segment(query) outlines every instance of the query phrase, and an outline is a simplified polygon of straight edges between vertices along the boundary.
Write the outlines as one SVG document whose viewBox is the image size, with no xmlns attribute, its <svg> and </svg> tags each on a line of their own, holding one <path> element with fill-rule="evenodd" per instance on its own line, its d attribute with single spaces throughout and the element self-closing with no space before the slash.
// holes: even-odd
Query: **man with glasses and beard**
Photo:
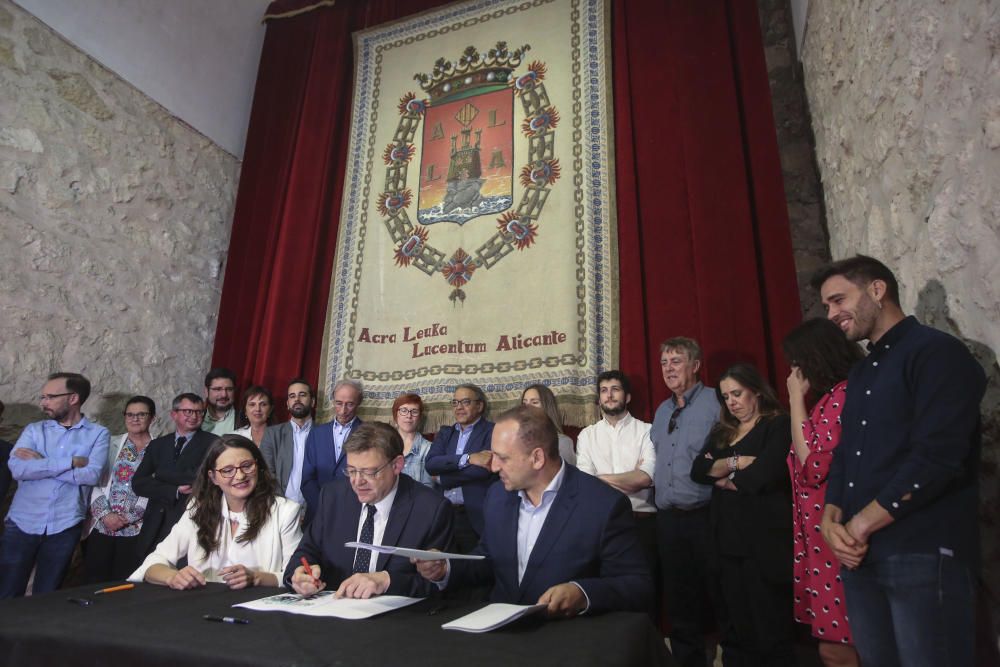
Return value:
<svg viewBox="0 0 1000 667">
<path fill-rule="evenodd" d="M 381 421 L 358 425 L 344 445 L 346 464 L 342 477 L 322 487 L 313 520 L 307 528 L 297 549 L 288 562 L 284 577 L 285 585 L 302 595 L 310 595 L 325 588 L 336 590 L 338 597 L 367 598 L 382 594 L 424 597 L 435 588 L 419 574 L 407 557 L 379 553 L 363 548 L 350 549 L 343 546 L 348 542 L 426 549 L 448 550 L 452 537 L 452 511 L 450 503 L 437 492 L 402 474 L 404 463 L 402 438 L 395 429 Z"/>
<path fill-rule="evenodd" d="M 241 412 L 236 406 L 236 375 L 231 371 L 225 368 L 213 368 L 205 376 L 205 404 L 206 412 L 202 421 L 201 427 L 205 432 L 220 436 L 233 432 L 242 424 L 244 418 Z"/>
<path fill-rule="evenodd" d="M 598 423 L 585 428 L 580 432 L 577 442 L 577 466 L 580 470 L 596 477 L 629 497 L 638 530 L 639 540 L 649 562 L 650 571 L 655 573 L 657 563 L 656 550 L 655 518 L 656 510 L 652 502 L 652 488 L 656 461 L 656 456 L 649 436 L 650 424 L 634 418 L 626 409 L 631 399 L 629 379 L 618 370 L 611 370 L 600 374 L 597 379 L 598 401 L 603 417 Z"/>
<path fill-rule="evenodd" d="M 710 536 L 708 504 L 712 488 L 694 482 L 690 477 L 692 464 L 720 415 L 720 407 L 714 389 L 705 387 L 699 380 L 702 353 L 699 344 L 691 338 L 674 337 L 661 344 L 660 362 L 663 379 L 671 395 L 657 409 L 650 435 L 656 451 L 655 502 L 657 509 L 657 536 L 666 613 L 671 627 L 670 636 L 672 654 L 680 665 L 704 667 L 706 660 L 706 628 L 714 614 L 721 627 L 722 621 L 718 593 L 709 574 Z M 725 635 L 722 639 L 724 661 L 730 665 L 735 658 Z"/>
<path fill-rule="evenodd" d="M 8 466 L 18 486 L 5 522 L 0 551 L 0 599 L 23 596 L 31 571 L 35 567 L 33 594 L 56 590 L 64 578 L 74 550 L 80 538 L 89 487 L 97 483 L 106 462 L 109 439 L 108 429 L 87 420 L 80 409 L 89 396 L 92 385 L 85 377 L 76 373 L 54 373 L 47 378 L 40 397 L 40 407 L 49 419 L 30 424 L 25 428 L 10 454 Z"/>
<path fill-rule="evenodd" d="M 264 459 L 275 478 L 281 495 L 304 506 L 305 501 L 301 488 L 305 444 L 312 427 L 312 411 L 314 403 L 314 395 L 310 384 L 304 378 L 295 378 L 289 382 L 286 394 L 286 404 L 290 417 L 288 422 L 268 427 L 262 439 L 260 449 Z"/>
<path fill-rule="evenodd" d="M 867 341 L 869 355 L 851 369 L 841 421 L 841 438 L 830 465 L 821 531 L 840 564 L 852 634 L 863 665 L 974 665 L 976 583 L 979 568 L 978 475 L 982 434 L 980 406 L 987 384 L 985 373 L 962 340 L 922 324 L 902 311 L 898 281 L 887 266 L 873 257 L 858 255 L 826 266 L 811 281 L 819 291 L 828 316 L 851 342 Z"/>
<path fill-rule="evenodd" d="M 132 479 L 132 487 L 136 495 L 149 498 L 136 547 L 139 560 L 144 559 L 167 535 L 180 518 L 187 504 L 198 469 L 208 449 L 217 437 L 200 429 L 205 413 L 205 402 L 195 393 L 182 393 L 173 399 L 171 415 L 176 431 L 149 442 L 142 460 Z"/>
</svg>

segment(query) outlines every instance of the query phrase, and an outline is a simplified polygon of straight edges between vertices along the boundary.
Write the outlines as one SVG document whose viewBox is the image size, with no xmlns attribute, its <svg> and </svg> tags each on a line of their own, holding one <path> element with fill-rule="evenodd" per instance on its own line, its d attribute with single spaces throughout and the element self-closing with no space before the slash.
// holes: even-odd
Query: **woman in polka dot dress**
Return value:
<svg viewBox="0 0 1000 667">
<path fill-rule="evenodd" d="M 863 356 L 859 346 L 848 341 L 838 327 L 825 318 L 807 320 L 788 335 L 783 344 L 785 355 L 792 369 L 787 381 L 790 399 L 792 447 L 788 460 L 793 485 L 794 561 L 794 617 L 797 622 L 811 625 L 813 634 L 819 641 L 819 655 L 826 667 L 858 665 L 858 658 L 852 644 L 843 589 L 839 574 L 840 564 L 824 542 L 820 530 L 825 498 L 827 473 L 841 433 L 840 416 L 846 395 L 846 380 L 851 366 Z M 807 396 L 816 399 L 811 411 L 807 413 Z"/>
</svg>

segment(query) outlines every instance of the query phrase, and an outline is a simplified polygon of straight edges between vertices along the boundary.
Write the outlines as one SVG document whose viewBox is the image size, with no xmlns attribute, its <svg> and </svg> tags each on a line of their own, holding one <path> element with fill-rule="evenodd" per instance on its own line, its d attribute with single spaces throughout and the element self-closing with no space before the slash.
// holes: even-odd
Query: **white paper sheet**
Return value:
<svg viewBox="0 0 1000 667">
<path fill-rule="evenodd" d="M 480 560 L 485 558 L 481 555 L 461 554 L 408 548 L 391 546 L 375 545 L 359 542 L 347 542 L 344 547 L 355 548 L 362 548 L 381 553 L 392 554 L 408 558 L 415 558 L 429 561 L 450 559 L 451 560 Z"/>
<path fill-rule="evenodd" d="M 416 598 L 400 596 L 377 596 L 367 599 L 336 598 L 333 591 L 322 591 L 314 595 L 305 597 L 292 593 L 286 593 L 234 605 L 232 606 L 258 611 L 279 611 L 310 616 L 331 617 L 353 620 L 365 619 L 419 602 L 423 598 Z"/>
<path fill-rule="evenodd" d="M 497 603 L 488 605 L 481 609 L 442 625 L 442 629 L 478 633 L 488 632 L 508 624 L 524 616 L 546 609 L 547 605 L 543 604 L 529 605 L 518 605 Z"/>
</svg>

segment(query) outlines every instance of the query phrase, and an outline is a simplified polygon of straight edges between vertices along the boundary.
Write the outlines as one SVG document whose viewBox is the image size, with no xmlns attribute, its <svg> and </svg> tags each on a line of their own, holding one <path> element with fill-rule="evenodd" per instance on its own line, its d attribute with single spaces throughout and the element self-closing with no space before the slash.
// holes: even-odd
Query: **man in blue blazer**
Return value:
<svg viewBox="0 0 1000 667">
<path fill-rule="evenodd" d="M 475 547 L 483 530 L 483 502 L 487 488 L 496 479 L 490 468 L 490 442 L 494 424 L 483 417 L 487 406 L 485 394 L 477 385 L 463 384 L 456 388 L 452 402 L 456 423 L 441 428 L 435 438 L 425 460 L 425 467 L 428 473 L 439 478 L 439 482 L 455 511 L 455 539 L 457 551 L 467 553 Z"/>
<path fill-rule="evenodd" d="M 363 399 L 363 391 L 359 382 L 352 380 L 342 380 L 336 383 L 333 393 L 333 401 L 335 412 L 335 419 L 327 424 L 314 425 L 306 439 L 301 482 L 301 493 L 306 503 L 305 524 L 309 523 L 315 514 L 321 487 L 343 475 L 345 460 L 343 446 L 353 430 L 361 424 L 362 420 L 355 415 Z"/>
<path fill-rule="evenodd" d="M 286 567 L 284 579 L 286 585 L 305 596 L 327 587 L 336 588 L 339 596 L 365 598 L 384 593 L 409 596 L 427 596 L 434 587 L 420 576 L 407 558 L 360 549 L 345 548 L 345 543 L 354 541 L 411 548 L 448 550 L 452 535 L 452 506 L 438 493 L 401 473 L 404 465 L 402 440 L 397 431 L 383 422 L 371 422 L 358 427 L 344 446 L 349 482 L 345 479 L 326 485 L 321 491 L 313 522 L 308 526 L 298 547 Z M 309 571 L 300 563 L 303 556 L 310 565 Z"/>
<path fill-rule="evenodd" d="M 485 500 L 485 529 L 480 544 L 473 552 L 487 557 L 480 561 L 418 561 L 418 572 L 441 588 L 452 588 L 493 583 L 491 602 L 519 604 L 547 604 L 549 616 L 570 616 L 616 610 L 650 612 L 653 600 L 653 582 L 638 537 L 629 499 L 620 492 L 560 460 L 557 433 L 550 419 L 540 409 L 522 405 L 503 414 L 497 421 L 492 438 L 492 469 L 500 474 L 500 482 L 490 487 Z"/>
</svg>

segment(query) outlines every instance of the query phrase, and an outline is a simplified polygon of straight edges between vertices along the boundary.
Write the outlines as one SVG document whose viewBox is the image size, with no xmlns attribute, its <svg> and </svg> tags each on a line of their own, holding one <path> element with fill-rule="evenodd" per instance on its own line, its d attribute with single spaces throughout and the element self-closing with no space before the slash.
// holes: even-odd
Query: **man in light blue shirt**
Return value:
<svg viewBox="0 0 1000 667">
<path fill-rule="evenodd" d="M 708 503 L 712 488 L 694 482 L 691 478 L 692 461 L 699 455 L 707 436 L 719 418 L 720 407 L 714 391 L 704 386 L 698 379 L 701 361 L 701 347 L 691 338 L 676 337 L 661 344 L 660 364 L 664 381 L 672 395 L 657 408 L 650 434 L 656 452 L 655 501 L 657 508 L 657 539 L 666 609 L 671 628 L 671 650 L 679 665 L 704 667 L 706 661 L 704 620 L 713 606 L 721 627 L 719 604 L 706 567 L 710 554 Z M 728 640 L 723 636 L 724 658 L 733 658 Z"/>
<path fill-rule="evenodd" d="M 325 484 L 341 477 L 346 464 L 343 446 L 352 431 L 362 424 L 362 420 L 355 415 L 363 400 L 363 388 L 357 380 L 343 379 L 335 384 L 332 395 L 335 417 L 333 421 L 325 424 L 312 425 L 306 438 L 302 467 L 300 490 L 306 504 L 306 525 L 310 522 L 315 514 L 321 487 Z"/>
<path fill-rule="evenodd" d="M 638 538 L 630 502 L 620 491 L 564 462 L 558 452 L 558 434 L 552 421 L 541 409 L 521 405 L 501 414 L 492 432 L 489 466 L 500 478 L 487 492 L 484 506 L 485 522 L 481 541 L 472 553 L 484 556 L 482 560 L 417 561 L 417 572 L 443 589 L 491 585 L 490 602 L 525 605 L 545 603 L 549 616 L 562 617 L 610 611 L 650 611 L 654 586 Z"/>
<path fill-rule="evenodd" d="M 425 469 L 431 475 L 437 477 L 446 497 L 452 504 L 455 514 L 455 548 L 461 553 L 467 553 L 475 547 L 483 530 L 483 501 L 488 487 L 496 479 L 490 468 L 489 448 L 494 424 L 484 417 L 488 408 L 485 394 L 481 388 L 472 384 L 461 384 L 456 387 L 452 404 L 455 421 L 454 425 L 443 425 L 435 437 L 425 459 Z"/>
<path fill-rule="evenodd" d="M 8 464 L 18 487 L 5 522 L 0 551 L 0 599 L 23 596 L 32 568 L 36 570 L 33 588 L 34 594 L 56 590 L 65 576 L 85 518 L 90 487 L 97 483 L 106 462 L 110 436 L 107 429 L 88 420 L 81 412 L 82 405 L 89 396 L 91 388 L 88 379 L 77 373 L 53 373 L 42 388 L 40 407 L 50 419 L 30 424 L 25 428 L 11 453 Z"/>
</svg>

